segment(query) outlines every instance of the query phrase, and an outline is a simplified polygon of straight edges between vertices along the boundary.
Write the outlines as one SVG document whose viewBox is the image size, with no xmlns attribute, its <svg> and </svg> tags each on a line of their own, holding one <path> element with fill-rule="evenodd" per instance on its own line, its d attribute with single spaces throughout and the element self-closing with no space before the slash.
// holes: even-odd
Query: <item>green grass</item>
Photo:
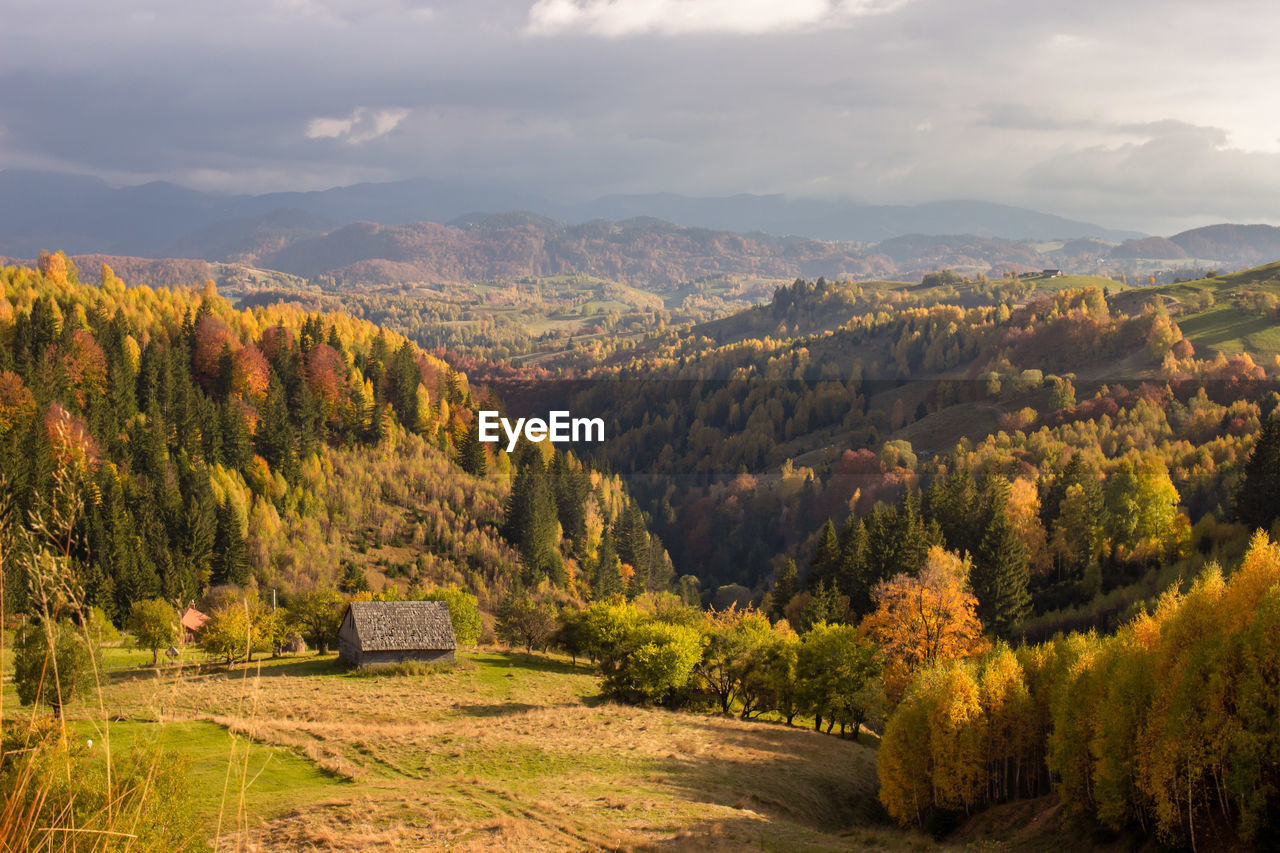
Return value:
<svg viewBox="0 0 1280 853">
<path fill-rule="evenodd" d="M 1246 352 L 1259 361 L 1280 354 L 1280 325 L 1253 311 L 1236 308 L 1234 296 L 1243 291 L 1271 293 L 1280 296 L 1280 262 L 1230 274 L 1135 291 L 1126 308 L 1136 312 L 1147 299 L 1154 299 L 1157 295 L 1175 299 L 1186 308 L 1176 319 L 1184 335 L 1196 349 L 1200 357 L 1221 353 L 1228 356 Z M 1204 292 L 1212 294 L 1215 304 L 1203 311 L 1194 311 L 1195 300 Z"/>
<path fill-rule="evenodd" d="M 224 727 L 206 721 L 170 722 L 117 721 L 109 725 L 110 749 L 117 755 L 147 747 L 157 747 L 161 761 L 181 761 L 194 806 L 205 823 L 216 824 L 219 813 L 234 813 L 243 791 L 244 803 L 249 812 L 260 817 L 273 814 L 342 788 L 346 783 L 339 777 L 324 771 L 310 761 L 281 748 L 252 741 L 242 736 L 234 736 Z M 81 721 L 76 724 L 82 737 L 94 739 L 97 749 L 104 748 L 103 726 L 97 722 Z"/>
<path fill-rule="evenodd" d="M 221 813 L 223 834 L 246 824 L 247 840 L 265 849 L 398 848 L 523 849 L 534 850 L 643 848 L 653 844 L 698 849 L 795 849 L 924 848 L 922 839 L 886 825 L 875 801 L 875 751 L 867 745 L 778 724 L 612 704 L 601 696 L 593 668 L 560 656 L 495 650 L 461 652 L 457 666 L 387 677 L 356 677 L 330 655 L 266 660 L 228 672 L 215 667 L 157 674 L 148 667 L 120 672 L 104 690 L 114 750 L 155 739 L 173 760 L 185 762 L 202 817 L 212 834 Z M 85 737 L 99 738 L 94 708 L 82 703 L 72 713 Z"/>
<path fill-rule="evenodd" d="M 1220 352 L 1228 356 L 1246 352 L 1254 356 L 1280 354 L 1280 326 L 1263 316 L 1244 312 L 1229 304 L 1218 304 L 1204 312 L 1178 318 L 1178 324 L 1184 335 L 1200 353 L 1207 350 L 1209 354 Z"/>
</svg>

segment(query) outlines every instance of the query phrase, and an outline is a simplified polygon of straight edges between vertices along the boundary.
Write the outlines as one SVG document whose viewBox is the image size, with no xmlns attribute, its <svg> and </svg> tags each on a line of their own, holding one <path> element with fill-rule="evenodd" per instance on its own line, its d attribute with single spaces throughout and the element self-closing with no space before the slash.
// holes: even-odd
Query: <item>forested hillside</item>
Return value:
<svg viewBox="0 0 1280 853">
<path fill-rule="evenodd" d="M 463 584 L 491 609 L 517 589 L 549 584 L 570 598 L 592 594 L 603 540 L 610 551 L 614 530 L 630 545 L 628 570 L 606 553 L 604 583 L 665 586 L 671 575 L 661 543 L 652 539 L 620 480 L 583 466 L 569 451 L 521 451 L 519 462 L 475 440 L 475 409 L 495 402 L 457 370 L 396 334 L 340 313 L 311 316 L 291 306 L 235 311 L 208 282 L 202 289 L 127 287 L 107 265 L 88 283 L 62 254 L 42 256 L 38 269 L 7 267 L 0 274 L 0 479 L 4 484 L 4 522 L 11 541 L 38 550 L 37 520 L 56 515 L 74 520 L 59 549 L 73 564 L 82 602 L 122 624 L 134 603 L 158 597 L 186 604 L 219 587 L 277 589 L 283 597 L 337 584 L 350 593 L 368 588 Z M 23 612 L 28 560 L 5 562 L 8 612 Z"/>
<path fill-rule="evenodd" d="M 1210 340 L 1189 340 L 1156 292 L 1107 294 L 1097 288 L 1036 293 L 1021 282 L 965 283 L 914 305 L 897 292 L 855 285 L 797 283 L 778 291 L 772 304 L 683 333 L 668 331 L 608 354 L 604 366 L 589 367 L 583 355 L 574 383 L 508 384 L 512 401 L 560 395 L 571 409 L 609 413 L 608 440 L 597 457 L 627 477 L 653 517 L 680 570 L 701 577 L 708 601 L 757 601 L 780 580 L 788 557 L 800 566 L 792 616 L 812 594 L 837 588 L 852 616 L 867 613 L 874 584 L 901 571 L 916 571 L 933 544 L 974 556 L 978 571 L 990 574 L 990 594 L 979 593 L 985 625 L 999 609 L 1004 633 L 1112 624 L 1215 556 L 1244 548 L 1237 485 L 1258 430 L 1279 401 L 1275 355 L 1260 363 L 1245 353 L 1214 353 Z"/>
</svg>

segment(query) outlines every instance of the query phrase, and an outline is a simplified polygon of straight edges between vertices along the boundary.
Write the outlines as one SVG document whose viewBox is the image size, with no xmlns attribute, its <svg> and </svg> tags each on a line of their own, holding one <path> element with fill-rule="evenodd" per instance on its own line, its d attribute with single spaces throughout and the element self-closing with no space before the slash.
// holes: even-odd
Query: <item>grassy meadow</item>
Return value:
<svg viewBox="0 0 1280 853">
<path fill-rule="evenodd" d="M 777 724 L 619 705 L 601 699 L 596 675 L 587 664 L 558 657 L 492 650 L 461 652 L 456 667 L 406 675 L 350 673 L 333 655 L 307 655 L 260 662 L 230 671 L 195 664 L 151 670 L 147 653 L 112 648 L 103 660 L 107 675 L 100 697 L 67 708 L 75 732 L 101 749 L 123 750 L 145 741 L 158 742 L 164 759 L 182 764 L 198 817 L 218 850 L 569 849 L 933 849 L 933 841 L 891 827 L 878 806 L 874 746 Z M 12 685 L 6 685 L 5 710 L 17 708 Z"/>
</svg>

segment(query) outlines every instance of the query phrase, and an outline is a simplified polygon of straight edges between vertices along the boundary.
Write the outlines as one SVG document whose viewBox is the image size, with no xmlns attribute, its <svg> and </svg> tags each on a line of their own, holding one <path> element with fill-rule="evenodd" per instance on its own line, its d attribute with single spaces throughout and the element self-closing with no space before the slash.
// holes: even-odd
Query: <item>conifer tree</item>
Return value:
<svg viewBox="0 0 1280 853">
<path fill-rule="evenodd" d="M 517 471 L 508 500 L 503 535 L 519 550 L 527 571 L 526 581 L 532 585 L 545 576 L 560 585 L 564 580 L 564 568 L 557 549 L 560 531 L 554 500 L 539 450 L 530 444 L 520 449 Z"/>
<path fill-rule="evenodd" d="M 460 467 L 469 474 L 482 478 L 487 473 L 487 458 L 483 444 L 480 440 L 479 433 L 479 423 L 478 418 L 457 442 L 456 459 Z"/>
<path fill-rule="evenodd" d="M 1025 546 L 1000 506 L 992 516 L 977 552 L 971 578 L 973 591 L 978 601 L 978 616 L 983 625 L 998 637 L 1008 639 L 1016 627 L 1030 612 L 1028 565 Z"/>
<path fill-rule="evenodd" d="M 606 527 L 600 544 L 594 572 L 594 579 L 592 591 L 595 601 L 603 600 L 622 592 L 622 581 L 620 560 L 615 549 L 611 532 Z"/>
<path fill-rule="evenodd" d="M 244 586 L 249 578 L 246 541 L 241 528 L 241 519 L 230 499 L 217 506 L 216 515 L 216 527 L 212 552 L 212 577 L 211 581 L 214 585 L 229 584 Z"/>
<path fill-rule="evenodd" d="M 796 594 L 798 583 L 798 571 L 795 560 L 788 558 L 779 571 L 772 594 L 769 616 L 775 621 L 784 618 L 785 608 Z"/>
<path fill-rule="evenodd" d="M 1253 450 L 1244 467 L 1243 474 L 1236 495 L 1236 514 L 1241 522 L 1251 528 L 1268 530 L 1280 515 L 1280 416 L 1273 414 L 1266 420 L 1257 436 Z"/>
<path fill-rule="evenodd" d="M 270 383 L 266 400 L 262 409 L 254 442 L 257 453 L 263 457 L 274 471 L 280 472 L 288 481 L 292 481 L 296 472 L 297 460 L 293 432 L 289 420 L 288 406 L 283 385 L 277 377 L 273 376 Z"/>
<path fill-rule="evenodd" d="M 841 550 L 839 540 L 833 522 L 828 518 L 821 530 L 810 562 L 808 584 L 812 590 L 820 583 L 830 587 L 836 586 L 836 576 L 841 562 Z"/>
</svg>

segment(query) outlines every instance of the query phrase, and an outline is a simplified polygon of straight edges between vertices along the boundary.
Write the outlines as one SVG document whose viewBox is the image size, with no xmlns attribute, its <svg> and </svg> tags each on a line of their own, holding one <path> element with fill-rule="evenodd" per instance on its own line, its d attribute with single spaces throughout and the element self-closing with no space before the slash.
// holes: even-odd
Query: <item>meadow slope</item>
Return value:
<svg viewBox="0 0 1280 853">
<path fill-rule="evenodd" d="M 250 670 L 160 675 L 141 668 L 119 672 L 102 694 L 116 744 L 157 737 L 173 760 L 187 761 L 198 808 L 220 850 L 380 850 L 424 848 L 553 850 L 572 849 L 927 849 L 935 844 L 887 825 L 877 802 L 874 748 L 794 727 L 612 704 L 598 697 L 598 680 L 587 664 L 512 652 L 465 652 L 457 668 L 420 675 L 351 675 L 330 655 L 266 661 Z"/>
</svg>

